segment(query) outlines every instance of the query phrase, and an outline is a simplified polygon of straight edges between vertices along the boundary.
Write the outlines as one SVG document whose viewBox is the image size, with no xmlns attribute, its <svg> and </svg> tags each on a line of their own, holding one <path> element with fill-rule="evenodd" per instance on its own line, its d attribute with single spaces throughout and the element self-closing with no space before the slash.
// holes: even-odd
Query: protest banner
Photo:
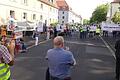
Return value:
<svg viewBox="0 0 120 80">
<path fill-rule="evenodd" d="M 118 24 L 108 23 L 102 23 L 101 25 L 101 29 L 104 31 L 110 31 L 108 32 L 116 31 L 120 31 L 120 26 Z"/>
</svg>

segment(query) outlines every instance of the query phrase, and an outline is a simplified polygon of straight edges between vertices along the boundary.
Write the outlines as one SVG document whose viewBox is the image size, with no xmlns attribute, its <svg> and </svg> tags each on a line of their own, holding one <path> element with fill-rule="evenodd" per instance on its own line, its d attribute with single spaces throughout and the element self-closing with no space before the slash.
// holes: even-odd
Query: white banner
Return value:
<svg viewBox="0 0 120 80">
<path fill-rule="evenodd" d="M 90 31 L 96 31 L 97 26 L 90 26 Z"/>
<path fill-rule="evenodd" d="M 39 32 L 43 32 L 43 23 L 41 22 L 40 21 L 37 25 L 37 31 Z"/>
<path fill-rule="evenodd" d="M 120 26 L 117 24 L 112 24 L 108 23 L 110 24 L 106 23 L 108 24 L 102 23 L 101 28 L 103 30 L 112 32 L 113 31 L 120 31 Z"/>
</svg>

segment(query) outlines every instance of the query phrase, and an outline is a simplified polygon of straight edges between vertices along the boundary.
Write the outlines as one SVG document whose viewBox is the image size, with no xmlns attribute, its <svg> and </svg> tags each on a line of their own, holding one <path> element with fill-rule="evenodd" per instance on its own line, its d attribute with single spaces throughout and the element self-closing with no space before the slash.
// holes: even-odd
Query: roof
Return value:
<svg viewBox="0 0 120 80">
<path fill-rule="evenodd" d="M 112 2 L 120 2 L 120 0 L 115 0 Z"/>
<path fill-rule="evenodd" d="M 111 3 L 120 3 L 120 0 L 115 0 Z"/>
<path fill-rule="evenodd" d="M 39 1 L 46 4 L 50 6 L 58 9 L 57 4 L 56 5 L 56 0 L 55 1 L 54 3 L 52 3 L 47 0 L 37 0 Z"/>
<path fill-rule="evenodd" d="M 71 10 L 70 12 L 71 12 L 76 16 L 82 19 L 81 15 L 76 14 L 75 12 Z"/>
<path fill-rule="evenodd" d="M 59 9 L 60 10 L 69 10 L 70 7 L 69 6 L 65 0 L 57 0 L 56 2 Z"/>
</svg>

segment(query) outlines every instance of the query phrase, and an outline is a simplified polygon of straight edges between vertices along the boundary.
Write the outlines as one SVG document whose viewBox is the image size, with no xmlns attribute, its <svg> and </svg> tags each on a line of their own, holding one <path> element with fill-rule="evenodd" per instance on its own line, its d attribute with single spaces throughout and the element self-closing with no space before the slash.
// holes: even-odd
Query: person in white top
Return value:
<svg viewBox="0 0 120 80">
<path fill-rule="evenodd" d="M 51 28 L 47 27 L 47 35 L 46 39 L 49 40 L 50 38 L 50 29 Z"/>
</svg>

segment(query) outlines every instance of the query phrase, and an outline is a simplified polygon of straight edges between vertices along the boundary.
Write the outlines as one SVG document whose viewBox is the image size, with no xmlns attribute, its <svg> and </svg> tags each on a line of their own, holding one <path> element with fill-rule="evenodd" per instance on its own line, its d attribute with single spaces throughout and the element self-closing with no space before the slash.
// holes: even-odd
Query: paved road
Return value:
<svg viewBox="0 0 120 80">
<path fill-rule="evenodd" d="M 77 38 L 77 36 L 73 36 L 72 38 L 65 38 L 65 45 L 70 47 L 70 49 L 73 53 L 77 61 L 77 65 L 71 70 L 73 70 L 72 75 L 72 80 L 114 80 L 114 76 L 115 61 L 113 56 L 112 55 L 112 54 L 100 38 L 98 39 L 86 39 L 82 40 Z M 47 63 L 44 57 L 45 57 L 47 50 L 53 47 L 52 45 L 52 41 L 50 40 L 51 41 L 44 42 L 40 44 L 41 45 L 29 49 L 27 53 L 23 53 L 18 55 L 15 60 L 16 60 L 15 65 L 11 68 L 12 72 L 12 78 L 16 80 L 45 80 L 45 71 L 47 67 Z"/>
</svg>

